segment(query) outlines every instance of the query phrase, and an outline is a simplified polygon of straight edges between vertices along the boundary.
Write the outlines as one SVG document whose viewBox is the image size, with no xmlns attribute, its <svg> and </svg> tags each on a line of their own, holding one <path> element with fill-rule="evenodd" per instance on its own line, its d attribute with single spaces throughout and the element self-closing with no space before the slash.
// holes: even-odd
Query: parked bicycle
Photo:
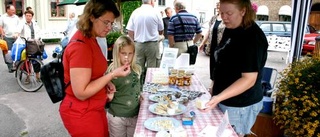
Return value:
<svg viewBox="0 0 320 137">
<path fill-rule="evenodd" d="M 26 44 L 25 53 L 21 53 L 26 55 L 26 57 L 20 61 L 19 62 L 16 68 L 16 71 L 15 76 L 18 84 L 24 91 L 31 92 L 35 92 L 39 90 L 43 85 L 43 84 L 40 79 L 40 70 L 43 65 L 44 65 L 42 61 L 42 52 L 44 52 L 44 44 L 34 44 L 35 40 L 34 41 L 23 38 L 24 39 Z M 32 47 L 32 46 L 36 46 L 37 47 Z"/>
</svg>

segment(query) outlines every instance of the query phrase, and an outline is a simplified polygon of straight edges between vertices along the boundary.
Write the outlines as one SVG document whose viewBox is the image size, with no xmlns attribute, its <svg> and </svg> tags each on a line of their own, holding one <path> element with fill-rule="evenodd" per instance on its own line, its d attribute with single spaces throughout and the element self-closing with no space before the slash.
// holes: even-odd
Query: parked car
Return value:
<svg viewBox="0 0 320 137">
<path fill-rule="evenodd" d="M 311 54 L 312 54 L 315 47 L 316 42 L 315 38 L 320 35 L 317 33 L 306 33 L 304 37 L 304 39 L 302 51 L 302 55 Z"/>
<path fill-rule="evenodd" d="M 275 35 L 281 37 L 291 37 L 291 22 L 272 21 L 256 21 L 256 22 L 264 32 L 266 36 L 271 36 Z M 315 29 L 315 28 L 308 24 L 305 30 L 305 33 L 302 51 L 302 55 L 304 55 L 310 53 L 312 54 L 313 51 L 315 46 L 315 39 L 320 33 L 320 31 Z"/>
<path fill-rule="evenodd" d="M 287 22 L 273 21 L 256 21 L 256 22 L 258 25 L 262 30 L 264 32 L 266 36 L 275 35 L 281 37 L 291 37 L 291 22 Z"/>
<path fill-rule="evenodd" d="M 316 33 L 320 34 L 320 30 L 316 30 L 313 26 L 309 25 L 308 26 L 309 32 L 312 33 Z"/>
</svg>

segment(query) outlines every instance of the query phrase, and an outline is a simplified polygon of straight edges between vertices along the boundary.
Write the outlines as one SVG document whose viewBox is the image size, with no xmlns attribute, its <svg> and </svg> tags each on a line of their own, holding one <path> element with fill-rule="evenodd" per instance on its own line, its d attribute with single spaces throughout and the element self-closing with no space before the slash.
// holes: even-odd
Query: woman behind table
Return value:
<svg viewBox="0 0 320 137">
<path fill-rule="evenodd" d="M 133 40 L 129 37 L 124 35 L 119 37 L 116 41 L 114 45 L 113 56 L 114 62 L 110 64 L 110 66 L 108 69 L 108 73 L 112 72 L 113 70 L 118 68 L 124 65 L 130 65 L 132 70 L 130 74 L 125 77 L 117 78 L 112 80 L 112 82 L 115 86 L 117 91 L 113 94 L 109 94 L 110 98 L 113 98 L 109 104 L 110 106 L 108 110 L 108 120 L 110 137 L 133 137 L 134 132 L 136 125 L 137 120 L 137 116 L 139 112 L 139 102 L 141 90 L 140 78 L 141 72 L 141 67 L 136 63 L 135 50 L 135 46 Z"/>
<path fill-rule="evenodd" d="M 67 86 L 65 91 L 66 95 L 61 104 L 59 111 L 64 125 L 72 137 L 109 137 L 106 113 L 104 107 L 107 100 L 107 92 L 115 92 L 115 88 L 111 81 L 114 77 L 123 77 L 130 74 L 130 65 L 125 65 L 121 66 L 107 75 L 103 75 L 107 69 L 107 63 L 106 59 L 103 55 L 96 40 L 96 37 L 105 37 L 112 28 L 112 25 L 115 19 L 120 14 L 115 4 L 110 0 L 91 0 L 87 2 L 82 15 L 78 23 L 78 30 L 73 36 L 63 55 L 64 75 L 64 81 Z M 70 82 L 70 85 L 66 84 Z"/>
<path fill-rule="evenodd" d="M 215 55 L 209 59 L 214 61 L 212 65 L 214 71 L 213 75 L 214 84 L 212 88 L 213 92 L 213 97 L 207 104 L 207 108 L 203 111 L 208 111 L 218 105 L 220 109 L 224 112 L 228 110 L 230 124 L 232 125 L 239 136 L 243 136 L 252 132 L 250 130 L 253 125 L 259 112 L 262 108 L 262 98 L 263 98 L 261 86 L 262 70 L 265 64 L 267 57 L 267 51 L 268 43 L 264 34 L 254 21 L 256 15 L 251 6 L 250 0 L 220 0 L 220 13 L 226 28 L 225 28 L 222 39 L 218 47 L 216 46 L 213 54 Z"/>
</svg>

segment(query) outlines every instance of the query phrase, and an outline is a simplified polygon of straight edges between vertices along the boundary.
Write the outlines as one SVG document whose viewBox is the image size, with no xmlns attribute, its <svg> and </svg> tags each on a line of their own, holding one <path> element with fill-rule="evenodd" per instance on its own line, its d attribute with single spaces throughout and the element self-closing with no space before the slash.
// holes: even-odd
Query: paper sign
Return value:
<svg viewBox="0 0 320 137">
<path fill-rule="evenodd" d="M 228 112 L 227 110 L 226 110 L 223 117 L 222 121 L 218 126 L 217 132 L 216 133 L 216 137 L 222 137 L 222 135 L 226 128 L 229 123 Z"/>
<path fill-rule="evenodd" d="M 176 65 L 175 64 L 178 52 L 178 48 L 164 48 L 164 50 L 161 61 L 160 66 L 161 69 L 165 69 L 166 71 L 169 67 L 173 67 L 172 68 Z"/>
<path fill-rule="evenodd" d="M 215 126 L 208 125 L 199 133 L 198 134 L 199 137 L 222 137 L 231 136 L 232 132 L 230 129 L 227 129 L 227 126 L 229 123 L 228 111 L 226 109 L 226 113 L 225 111 L 222 121 L 218 126 L 219 127 Z"/>
</svg>

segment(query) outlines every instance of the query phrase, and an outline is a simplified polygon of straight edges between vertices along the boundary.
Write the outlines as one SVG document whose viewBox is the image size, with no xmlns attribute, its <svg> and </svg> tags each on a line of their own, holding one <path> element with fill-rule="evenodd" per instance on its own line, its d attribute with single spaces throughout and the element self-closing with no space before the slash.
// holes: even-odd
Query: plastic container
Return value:
<svg viewBox="0 0 320 137">
<path fill-rule="evenodd" d="M 273 100 L 271 97 L 264 96 L 263 99 L 263 107 L 261 111 L 259 112 L 267 114 L 272 114 L 272 110 Z"/>
</svg>

